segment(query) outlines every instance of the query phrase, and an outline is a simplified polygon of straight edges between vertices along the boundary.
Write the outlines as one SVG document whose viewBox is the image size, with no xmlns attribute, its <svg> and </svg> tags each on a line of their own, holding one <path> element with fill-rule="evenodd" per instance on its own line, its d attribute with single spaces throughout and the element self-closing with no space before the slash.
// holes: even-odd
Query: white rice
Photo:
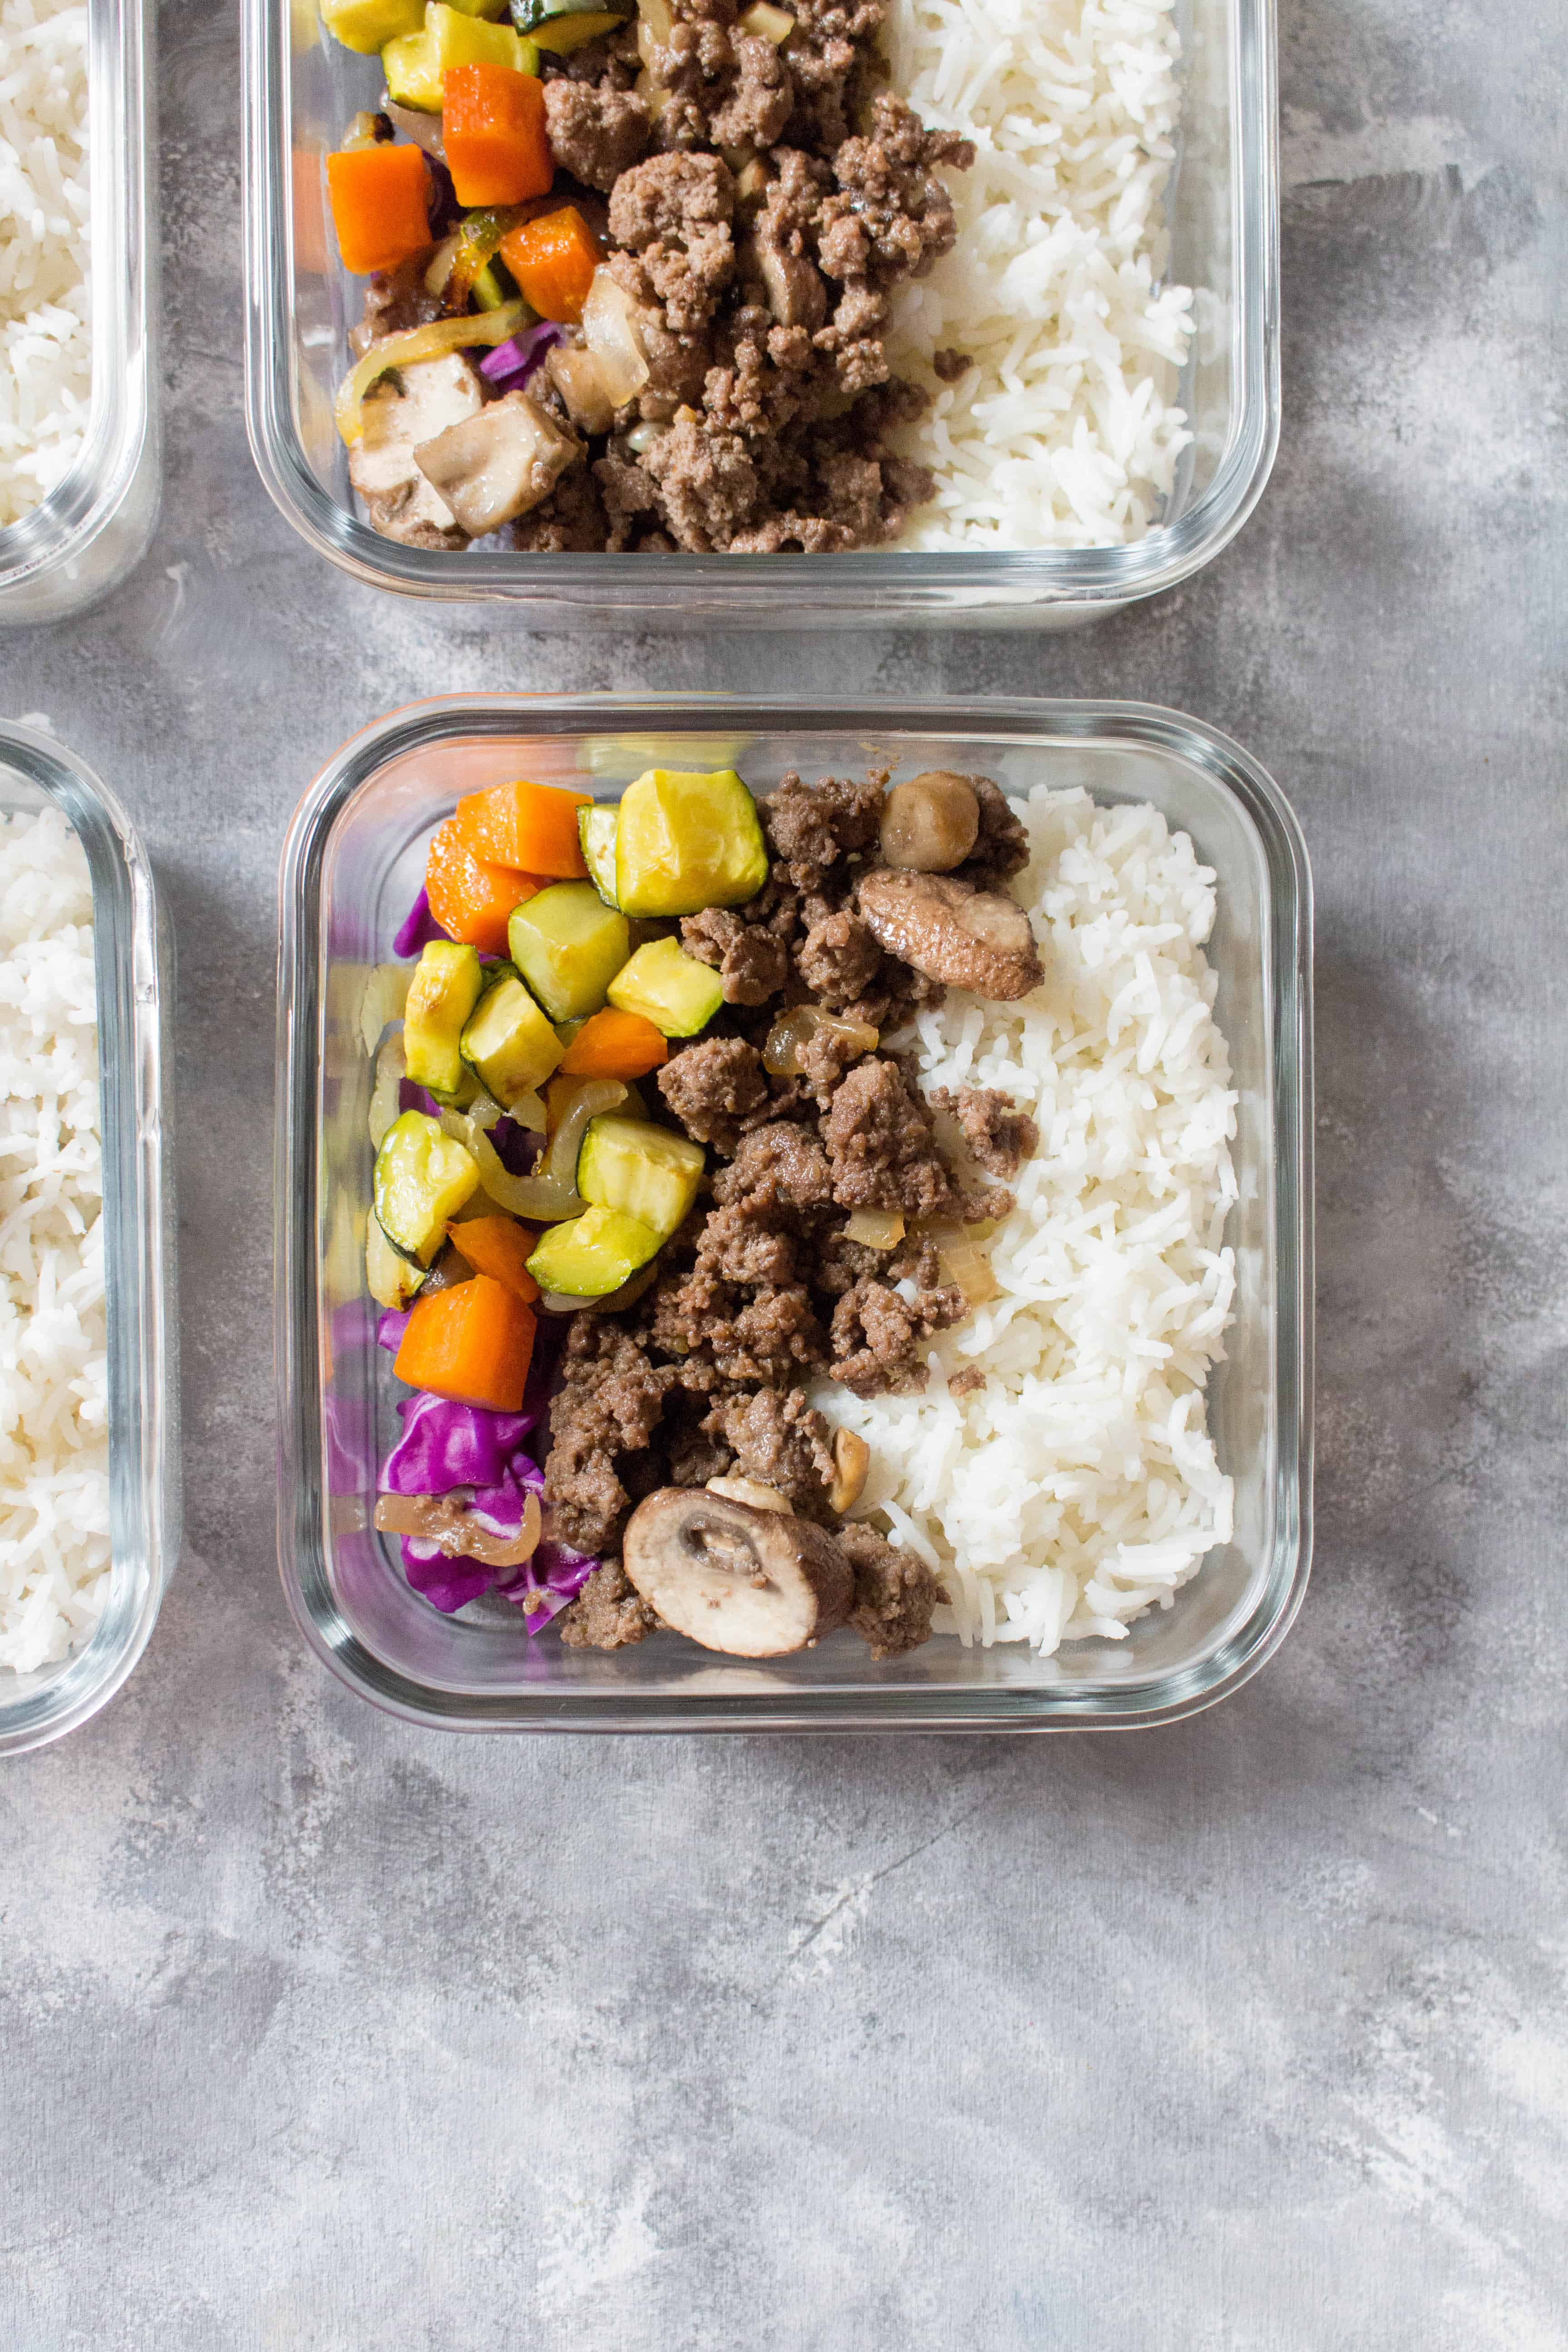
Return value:
<svg viewBox="0 0 1568 2352">
<path fill-rule="evenodd" d="M 88 16 L 81 0 L 0 0 L 0 527 L 32 510 L 64 477 L 81 447 L 88 423 L 91 386 L 89 289 Z"/>
<path fill-rule="evenodd" d="M 1180 113 L 1173 0 L 891 0 L 887 35 L 895 87 L 925 123 L 972 137 L 978 152 L 973 170 L 948 173 L 958 220 L 957 244 L 930 275 L 898 290 L 889 346 L 894 371 L 934 391 L 931 412 L 896 437 L 902 454 L 933 469 L 937 489 L 898 543 L 901 549 L 1106 546 L 1139 538 L 1172 489 L 1177 456 L 1191 436 L 1174 395 L 1193 331 L 1191 289 L 1159 283 L 1167 262 L 1163 203 Z M 929 364 L 936 352 L 954 346 L 976 362 L 955 384 L 940 383 Z"/>
<path fill-rule="evenodd" d="M 1207 1549 L 1231 1537 L 1233 1496 L 1207 1433 L 1203 1389 L 1231 1316 L 1236 1265 L 1222 1233 L 1237 1189 L 1230 1155 L 1236 1108 L 1226 1043 L 1211 1017 L 1217 981 L 1203 952 L 1215 916 L 1214 875 L 1151 806 L 1098 809 L 1085 792 L 1036 790 L 1017 809 L 1029 829 L 1033 859 L 1014 887 L 1030 910 L 1047 971 L 1044 985 L 1017 1005 L 984 1003 L 959 991 L 918 1020 L 914 1042 L 922 1087 L 997 1087 L 1037 1119 L 1042 1141 L 1016 1181 L 1016 1204 L 987 1246 L 1001 1294 L 931 1345 L 925 1393 L 863 1401 L 830 1383 L 815 1397 L 831 1420 L 861 1432 L 872 1454 L 860 1517 L 880 1512 L 894 1538 L 940 1570 L 952 1603 L 935 1622 L 967 1643 L 1026 1640 L 1047 1655 L 1065 1639 L 1123 1636 L 1129 1623 L 1194 1576 Z M 984 1386 L 955 1399 L 946 1381 L 969 1365 L 984 1370 Z"/>
<path fill-rule="evenodd" d="M 51 810 L 0 819 L 0 1669 L 26 1672 L 62 1657 L 94 1627 L 107 1594 L 110 1562 L 106 1314 L 102 1260 L 100 1112 L 91 896 L 86 857 L 63 817 Z"/>
</svg>

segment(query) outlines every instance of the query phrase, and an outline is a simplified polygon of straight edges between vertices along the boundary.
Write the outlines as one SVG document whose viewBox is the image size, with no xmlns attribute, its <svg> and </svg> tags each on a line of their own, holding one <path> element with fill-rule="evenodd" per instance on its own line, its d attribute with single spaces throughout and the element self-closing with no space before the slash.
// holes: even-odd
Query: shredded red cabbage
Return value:
<svg viewBox="0 0 1568 2352">
<path fill-rule="evenodd" d="M 521 1488 L 542 1486 L 542 1475 L 521 1449 L 524 1437 L 539 1423 L 539 1410 L 506 1414 L 419 1391 L 398 1402 L 404 1433 L 387 1458 L 381 1483 L 384 1491 L 405 1496 L 446 1493 L 456 1487 L 500 1488 L 510 1476 L 519 1483 L 517 1508 L 504 1532 L 515 1535 L 521 1523 Z"/>
<path fill-rule="evenodd" d="M 405 1076 L 399 1083 L 399 1113 L 417 1110 L 434 1118 L 439 1118 L 440 1107 L 427 1089 Z"/>
<path fill-rule="evenodd" d="M 431 914 L 426 892 L 423 885 L 409 912 L 395 936 L 394 942 L 394 954 L 405 958 L 417 956 L 426 945 L 449 937 Z"/>
<path fill-rule="evenodd" d="M 548 351 L 563 340 L 560 326 L 545 321 L 525 330 L 494 348 L 479 362 L 480 373 L 503 394 L 524 388 L 542 364 Z"/>
</svg>

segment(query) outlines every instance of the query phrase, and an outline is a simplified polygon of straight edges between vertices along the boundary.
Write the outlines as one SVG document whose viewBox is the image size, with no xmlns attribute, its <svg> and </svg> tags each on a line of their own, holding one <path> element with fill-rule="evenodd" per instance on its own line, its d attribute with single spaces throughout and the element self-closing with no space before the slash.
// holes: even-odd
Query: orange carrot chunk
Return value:
<svg viewBox="0 0 1568 2352">
<path fill-rule="evenodd" d="M 561 1076 L 635 1080 L 664 1064 L 668 1059 L 668 1043 L 655 1024 L 640 1014 L 606 1007 L 585 1021 L 558 1066 Z"/>
<path fill-rule="evenodd" d="M 568 205 L 518 226 L 503 238 L 498 250 L 526 299 L 544 319 L 576 325 L 603 250 L 576 207 Z"/>
<path fill-rule="evenodd" d="M 395 1363 L 395 1377 L 411 1386 L 458 1402 L 510 1413 L 521 1410 L 533 1345 L 536 1321 L 531 1311 L 504 1285 L 480 1273 L 470 1280 L 414 1302 Z"/>
<path fill-rule="evenodd" d="M 449 937 L 489 954 L 506 954 L 508 919 L 513 908 L 542 887 L 536 877 L 474 856 L 453 818 L 437 829 L 429 845 L 425 887 L 433 919 Z"/>
<path fill-rule="evenodd" d="M 423 152 L 417 145 L 382 144 L 329 154 L 326 163 L 330 197 L 340 251 L 345 268 L 357 275 L 392 268 L 431 244 L 428 214 L 430 178 Z"/>
<path fill-rule="evenodd" d="M 525 1305 L 531 1305 L 541 1296 L 539 1285 L 527 1269 L 527 1260 L 537 1244 L 538 1234 L 507 1216 L 485 1216 L 448 1224 L 448 1234 L 458 1252 L 477 1272 L 500 1283 Z"/>
<path fill-rule="evenodd" d="M 464 206 L 516 204 L 551 190 L 555 170 L 547 133 L 542 81 L 509 67 L 487 62 L 448 67 L 443 75 L 442 138 L 458 199 Z"/>
<path fill-rule="evenodd" d="M 521 781 L 493 787 L 458 801 L 453 822 L 471 856 L 532 875 L 563 879 L 586 877 L 577 830 L 577 810 L 592 801 L 589 795 Z"/>
</svg>

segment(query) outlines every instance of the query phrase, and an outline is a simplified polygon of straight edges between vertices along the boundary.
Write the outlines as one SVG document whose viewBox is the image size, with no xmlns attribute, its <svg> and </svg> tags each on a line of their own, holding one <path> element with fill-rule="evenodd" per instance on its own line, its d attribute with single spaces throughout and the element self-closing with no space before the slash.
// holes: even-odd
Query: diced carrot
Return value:
<svg viewBox="0 0 1568 2352">
<path fill-rule="evenodd" d="M 417 145 L 382 144 L 330 153 L 326 160 L 329 190 L 340 251 L 345 268 L 359 275 L 393 268 L 431 243 L 428 217 L 430 177 L 423 152 Z"/>
<path fill-rule="evenodd" d="M 640 1014 L 606 1007 L 585 1021 L 558 1066 L 563 1076 L 632 1080 L 641 1076 L 668 1061 L 668 1043 L 655 1024 Z"/>
<path fill-rule="evenodd" d="M 542 81 L 507 66 L 486 62 L 448 67 L 443 75 L 442 139 L 458 200 L 466 206 L 515 204 L 550 191 L 555 173 L 548 138 Z"/>
<path fill-rule="evenodd" d="M 394 1365 L 396 1377 L 409 1385 L 448 1399 L 508 1413 L 521 1410 L 533 1345 L 536 1321 L 531 1309 L 502 1283 L 478 1273 L 471 1280 L 414 1301 Z"/>
<path fill-rule="evenodd" d="M 477 1217 L 448 1225 L 448 1234 L 459 1255 L 479 1273 L 500 1282 L 524 1304 L 531 1305 L 541 1296 L 539 1285 L 527 1269 L 526 1262 L 536 1244 L 539 1236 L 507 1215 Z"/>
<path fill-rule="evenodd" d="M 496 786 L 458 801 L 453 822 L 472 856 L 533 875 L 563 879 L 586 877 L 577 831 L 577 809 L 591 802 L 591 795 L 521 781 Z"/>
<path fill-rule="evenodd" d="M 501 240 L 499 252 L 527 300 L 544 319 L 577 324 L 603 250 L 576 207 L 568 205 L 519 226 Z"/>
<path fill-rule="evenodd" d="M 505 954 L 508 919 L 513 908 L 542 887 L 542 882 L 531 875 L 483 860 L 472 855 L 454 818 L 440 826 L 431 839 L 427 858 L 426 889 L 432 918 L 451 939 L 474 946 L 482 953 Z"/>
</svg>

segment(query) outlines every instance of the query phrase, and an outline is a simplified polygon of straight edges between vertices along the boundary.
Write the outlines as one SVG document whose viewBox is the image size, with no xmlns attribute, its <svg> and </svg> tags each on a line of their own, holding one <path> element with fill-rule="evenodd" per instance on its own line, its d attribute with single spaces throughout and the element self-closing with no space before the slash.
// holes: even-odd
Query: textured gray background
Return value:
<svg viewBox="0 0 1568 2352">
<path fill-rule="evenodd" d="M 0 709 L 43 711 L 121 790 L 148 835 L 179 929 L 178 1056 L 188 1548 L 146 1662 L 105 1717 L 3 1777 L 0 2334 L 8 2347 L 602 2352 L 904 2352 L 907 2347 L 1081 2352 L 1561 2352 L 1565 2263 L 1568 1946 L 1562 1817 L 1564 1593 L 1563 586 L 1562 78 L 1568 38 L 1552 12 L 1383 0 L 1286 7 L 1286 431 L 1274 482 L 1243 539 L 1184 592 L 1077 639 L 538 640 L 376 598 L 308 553 L 259 492 L 240 425 L 236 35 L 232 6 L 178 0 L 162 23 L 169 482 L 162 536 L 137 578 L 81 625 L 0 643 Z M 1318 1568 L 1281 1659 L 1230 1704 L 1175 1731 L 1074 1741 L 462 1742 L 383 1721 L 305 1656 L 285 1617 L 273 1557 L 268 1160 L 275 869 L 286 814 L 325 755 L 361 721 L 412 694 L 468 686 L 795 683 L 837 688 L 1110 692 L 1183 706 L 1237 733 L 1295 798 L 1319 885 L 1321 1388 Z"/>
</svg>

